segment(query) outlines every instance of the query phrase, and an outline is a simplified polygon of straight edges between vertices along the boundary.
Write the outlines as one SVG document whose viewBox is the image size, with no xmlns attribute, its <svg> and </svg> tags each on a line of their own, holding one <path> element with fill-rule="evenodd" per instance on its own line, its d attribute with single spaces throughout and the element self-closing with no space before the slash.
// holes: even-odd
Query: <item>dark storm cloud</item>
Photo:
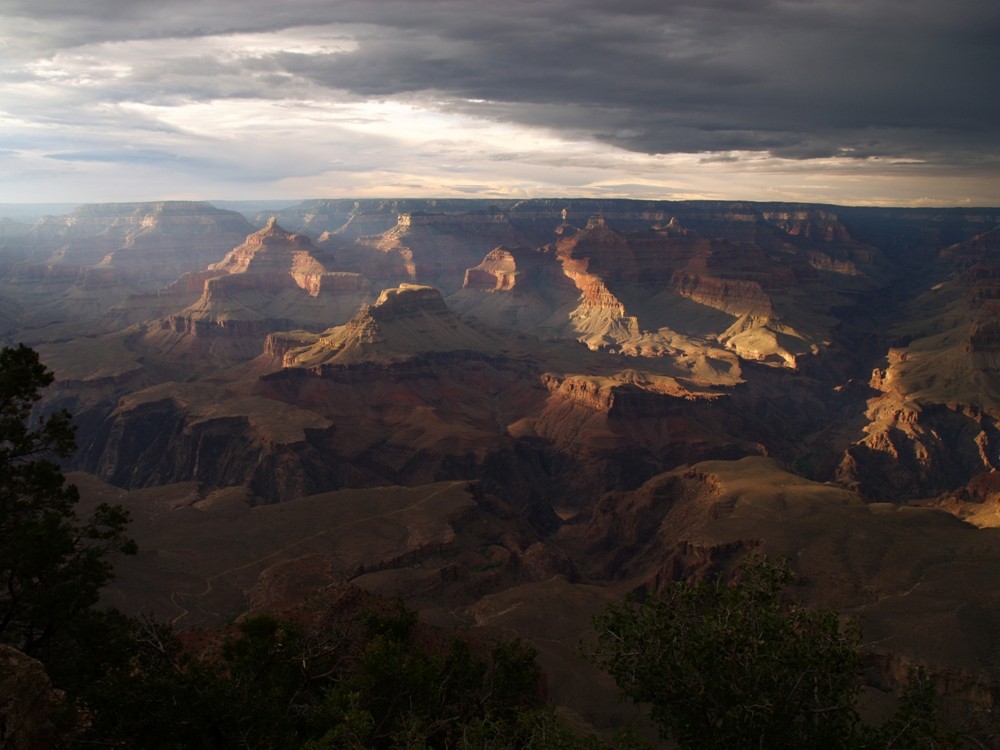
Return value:
<svg viewBox="0 0 1000 750">
<path fill-rule="evenodd" d="M 250 58 L 226 60 L 187 58 L 137 71 L 118 83 L 118 96 L 149 101 L 235 97 L 278 98 L 310 85 L 335 96 L 410 98 L 491 119 L 545 127 L 647 153 L 759 151 L 797 160 L 829 156 L 920 160 L 956 169 L 994 159 L 1000 152 L 1000 18 L 993 0 L 617 0 L 549 0 L 545 2 L 478 0 L 353 0 L 204 2 L 148 0 L 52 0 L 42 3 L 15 0 L 7 13 L 28 30 L 14 47 L 55 52 L 91 44 L 137 39 L 195 39 L 206 36 L 332 25 L 357 44 L 345 53 L 270 51 Z"/>
</svg>

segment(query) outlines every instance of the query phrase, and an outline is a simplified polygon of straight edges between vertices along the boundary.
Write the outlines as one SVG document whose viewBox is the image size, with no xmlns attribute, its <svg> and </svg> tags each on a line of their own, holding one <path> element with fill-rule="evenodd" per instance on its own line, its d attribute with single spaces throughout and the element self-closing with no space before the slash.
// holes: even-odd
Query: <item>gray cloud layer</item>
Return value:
<svg viewBox="0 0 1000 750">
<path fill-rule="evenodd" d="M 795 160 L 831 157 L 914 161 L 947 175 L 966 170 L 994 172 L 1000 163 L 1000 17 L 994 0 L 515 0 L 296 0 L 276 4 L 273 0 L 88 0 L 8 0 L 5 24 L 17 31 L 0 53 L 15 64 L 3 66 L 12 77 L 18 65 L 97 44 L 142 39 L 196 40 L 207 36 L 328 25 L 354 45 L 350 51 L 274 50 L 229 59 L 192 54 L 132 71 L 104 92 L 107 97 L 160 104 L 231 97 L 278 99 L 288 96 L 402 97 L 493 120 L 547 127 L 637 152 L 653 154 L 756 151 Z"/>
</svg>

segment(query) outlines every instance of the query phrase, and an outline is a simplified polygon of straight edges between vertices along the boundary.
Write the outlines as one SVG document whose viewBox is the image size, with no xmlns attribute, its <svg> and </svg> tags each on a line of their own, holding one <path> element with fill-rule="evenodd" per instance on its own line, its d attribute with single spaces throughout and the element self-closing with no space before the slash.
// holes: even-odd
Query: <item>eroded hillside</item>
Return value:
<svg viewBox="0 0 1000 750">
<path fill-rule="evenodd" d="M 577 670 L 571 648 L 603 603 L 628 591 L 654 589 L 666 580 L 728 569 L 749 549 L 789 557 L 807 580 L 807 599 L 857 614 L 879 645 L 868 653 L 885 681 L 923 663 L 966 699 L 988 705 L 999 692 L 991 681 L 1000 603 L 994 600 L 995 529 L 1000 485 L 997 240 L 1000 210 L 897 210 L 752 203 L 561 200 L 503 201 L 316 201 L 248 219 L 206 204 L 171 203 L 92 206 L 0 234 L 0 318 L 7 340 L 35 346 L 58 377 L 40 408 L 67 408 L 76 415 L 80 450 L 71 463 L 88 503 L 111 497 L 131 508 L 143 554 L 123 566 L 109 601 L 192 626 L 220 622 L 265 597 L 292 597 L 345 578 L 380 594 L 405 596 L 436 624 L 493 628 L 535 639 L 551 674 L 566 676 Z M 608 722 L 593 694 L 569 688 L 559 695 L 596 726 Z"/>
</svg>

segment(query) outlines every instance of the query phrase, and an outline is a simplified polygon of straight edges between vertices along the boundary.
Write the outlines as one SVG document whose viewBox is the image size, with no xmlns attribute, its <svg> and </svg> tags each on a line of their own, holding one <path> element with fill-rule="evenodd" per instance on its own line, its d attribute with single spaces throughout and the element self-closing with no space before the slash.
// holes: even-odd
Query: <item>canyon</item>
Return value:
<svg viewBox="0 0 1000 750">
<path fill-rule="evenodd" d="M 66 408 L 74 415 L 79 450 L 66 466 L 86 508 L 110 500 L 129 508 L 141 554 L 120 561 L 105 603 L 191 628 L 207 627 L 347 581 L 377 595 L 403 598 L 431 625 L 519 636 L 537 646 L 552 700 L 585 726 L 607 729 L 623 719 L 612 684 L 575 652 L 595 613 L 628 593 L 646 595 L 669 581 L 732 571 L 747 553 L 786 557 L 800 575 L 796 596 L 859 619 L 872 689 L 892 689 L 913 666 L 927 670 L 948 700 L 980 712 L 998 703 L 1000 519 L 1000 208 L 908 209 L 717 201 L 320 199 L 248 216 L 195 201 L 91 205 L 34 222 L 0 222 L 0 331 L 6 344 L 28 343 L 56 374 L 38 413 Z"/>
</svg>

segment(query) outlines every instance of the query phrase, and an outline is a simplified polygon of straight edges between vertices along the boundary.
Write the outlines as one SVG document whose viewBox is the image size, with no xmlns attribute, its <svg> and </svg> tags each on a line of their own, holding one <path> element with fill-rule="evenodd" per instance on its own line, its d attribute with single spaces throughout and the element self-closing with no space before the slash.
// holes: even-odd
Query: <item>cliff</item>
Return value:
<svg viewBox="0 0 1000 750">
<path fill-rule="evenodd" d="M 110 483 L 123 488 L 149 487 L 184 481 L 201 481 L 206 487 L 246 486 L 261 501 L 274 502 L 341 486 L 345 470 L 324 457 L 324 446 L 332 429 L 330 423 L 312 412 L 257 397 L 237 396 L 209 385 L 166 383 L 132 393 L 120 400 L 115 410 L 109 414 L 85 450 L 82 466 Z"/>
<path fill-rule="evenodd" d="M 892 665 L 906 664 L 926 670 L 945 696 L 988 708 L 996 698 L 997 685 L 983 659 L 997 641 L 990 613 L 995 606 L 996 530 L 979 530 L 937 510 L 864 503 L 857 495 L 842 488 L 812 482 L 786 472 L 768 459 L 752 457 L 730 462 L 704 462 L 657 476 L 633 491 L 608 493 L 595 505 L 587 523 L 578 528 L 578 547 L 566 540 L 572 556 L 585 555 L 592 565 L 588 573 L 621 582 L 621 586 L 637 592 L 653 592 L 666 582 L 731 572 L 739 559 L 750 551 L 790 560 L 801 576 L 794 595 L 810 604 L 835 608 L 864 622 L 864 650 L 876 682 L 888 687 L 906 678 L 905 671 Z M 973 587 L 954 585 L 971 569 L 979 571 Z"/>
<path fill-rule="evenodd" d="M 239 213 L 217 209 L 208 203 L 172 201 L 155 203 L 121 204 L 96 204 L 81 206 L 68 216 L 53 216 L 41 218 L 23 239 L 33 262 L 50 266 L 71 266 L 78 269 L 91 266 L 114 268 L 128 280 L 148 284 L 168 283 L 186 271 L 200 270 L 221 257 L 253 229 Z"/>
<path fill-rule="evenodd" d="M 202 273 L 184 276 L 167 290 L 167 295 L 180 302 L 200 283 L 204 284 L 199 297 L 184 308 L 147 326 L 146 345 L 161 351 L 186 352 L 198 355 L 207 354 L 221 361 L 248 360 L 260 354 L 266 336 L 275 331 L 296 329 L 321 330 L 346 319 L 362 304 L 371 298 L 371 285 L 361 275 L 329 270 L 328 262 L 305 236 L 285 231 L 272 219 L 264 228 L 248 236 L 245 241 Z"/>
<path fill-rule="evenodd" d="M 323 365 L 367 361 L 392 361 L 430 352 L 473 351 L 497 351 L 501 342 L 463 323 L 447 306 L 439 291 L 430 287 L 404 284 L 398 287 L 383 290 L 373 305 L 363 305 L 354 317 L 344 325 L 329 329 L 312 345 L 304 349 L 290 351 L 285 357 L 286 366 L 318 367 Z"/>
<path fill-rule="evenodd" d="M 433 213 L 401 213 L 393 228 L 378 235 L 359 237 L 353 250 L 342 249 L 337 253 L 345 268 L 363 273 L 374 281 L 390 284 L 412 282 L 434 286 L 447 294 L 460 288 L 466 269 L 478 262 L 486 252 L 499 245 L 526 245 L 526 240 L 502 212 L 475 211 L 461 214 Z"/>
<path fill-rule="evenodd" d="M 979 473 L 1000 469 L 998 420 L 1000 416 L 1000 386 L 994 377 L 1000 366 L 1000 350 L 996 318 L 1000 308 L 996 300 L 997 279 L 1000 275 L 1000 230 L 993 230 L 942 250 L 939 261 L 945 280 L 936 284 L 912 302 L 909 315 L 895 327 L 896 339 L 906 344 L 889 349 L 884 366 L 875 370 L 869 385 L 878 393 L 868 403 L 864 433 L 846 452 L 838 472 L 842 481 L 855 483 L 868 497 L 929 497 L 967 484 Z"/>
<path fill-rule="evenodd" d="M 0 280 L 0 291 L 18 300 L 26 308 L 25 325 L 36 328 L 58 324 L 47 337 L 65 337 L 86 322 L 105 327 L 96 322 L 112 307 L 135 293 L 151 293 L 187 272 L 199 271 L 218 260 L 253 228 L 236 212 L 219 210 L 207 203 L 181 202 L 128 204 L 98 204 L 78 207 L 71 215 L 43 217 L 15 242 L 21 257 Z M 62 324 L 73 320 L 72 326 Z"/>
</svg>

